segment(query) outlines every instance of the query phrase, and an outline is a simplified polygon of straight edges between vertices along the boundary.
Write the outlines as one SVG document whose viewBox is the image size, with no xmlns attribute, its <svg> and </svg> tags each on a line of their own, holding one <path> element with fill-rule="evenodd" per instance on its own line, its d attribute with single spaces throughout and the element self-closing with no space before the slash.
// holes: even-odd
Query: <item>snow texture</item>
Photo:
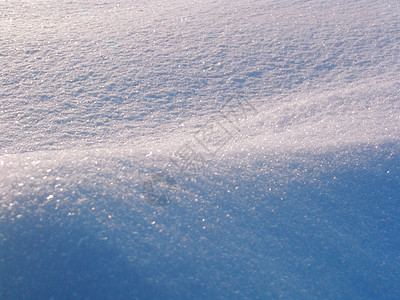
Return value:
<svg viewBox="0 0 400 300">
<path fill-rule="evenodd" d="M 209 299 L 224 298 L 243 299 L 292 298 L 309 299 L 400 299 L 400 3 L 394 0 L 296 0 L 194 1 L 172 0 L 104 1 L 0 0 L 0 299 Z"/>
</svg>

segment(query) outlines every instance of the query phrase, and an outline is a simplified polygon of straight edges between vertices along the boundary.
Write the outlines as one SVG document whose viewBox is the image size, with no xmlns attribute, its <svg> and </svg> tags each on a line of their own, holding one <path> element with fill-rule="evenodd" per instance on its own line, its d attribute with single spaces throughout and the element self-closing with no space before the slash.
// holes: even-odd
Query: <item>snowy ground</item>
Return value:
<svg viewBox="0 0 400 300">
<path fill-rule="evenodd" d="M 24 1 L 0 1 L 0 298 L 8 299 L 251 298 L 326 298 L 399 299 L 400 293 L 400 3 L 394 0 L 331 1 L 327 0 L 166 1 L 108 1 L 104 2 L 40 0 Z"/>
</svg>

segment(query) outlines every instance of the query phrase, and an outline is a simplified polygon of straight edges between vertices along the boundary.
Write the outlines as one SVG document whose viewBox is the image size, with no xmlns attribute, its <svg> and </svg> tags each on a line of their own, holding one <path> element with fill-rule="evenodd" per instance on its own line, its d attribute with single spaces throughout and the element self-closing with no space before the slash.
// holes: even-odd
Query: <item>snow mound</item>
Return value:
<svg viewBox="0 0 400 300">
<path fill-rule="evenodd" d="M 202 1 L 197 3 L 180 0 L 88 3 L 84 1 L 26 1 L 0 3 L 0 79 L 0 298 L 54 299 L 207 298 L 399 298 L 400 151 L 399 58 L 400 50 L 399 5 L 397 1 L 257 1 Z"/>
</svg>

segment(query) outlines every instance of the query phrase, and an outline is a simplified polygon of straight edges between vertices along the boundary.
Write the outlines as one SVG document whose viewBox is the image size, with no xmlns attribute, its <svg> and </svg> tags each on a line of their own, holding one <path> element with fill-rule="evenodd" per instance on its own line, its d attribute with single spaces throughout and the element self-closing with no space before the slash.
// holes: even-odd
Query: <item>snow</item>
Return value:
<svg viewBox="0 0 400 300">
<path fill-rule="evenodd" d="M 399 230 L 400 156 L 400 88 L 399 73 L 400 37 L 398 1 L 251 0 L 241 1 L 108 1 L 104 2 L 27 0 L 0 2 L 0 299 L 56 299 L 203 298 L 400 298 Z"/>
</svg>

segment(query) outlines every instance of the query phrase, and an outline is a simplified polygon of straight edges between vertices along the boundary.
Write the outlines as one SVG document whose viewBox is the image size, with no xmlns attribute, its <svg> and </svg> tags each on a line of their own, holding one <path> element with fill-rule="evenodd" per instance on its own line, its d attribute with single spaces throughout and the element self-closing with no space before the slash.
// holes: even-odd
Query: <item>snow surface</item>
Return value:
<svg viewBox="0 0 400 300">
<path fill-rule="evenodd" d="M 0 2 L 0 299 L 31 299 L 256 298 L 329 298 L 400 299 L 400 19 L 400 3 L 394 0 L 364 0 L 352 1 L 305 0 L 185 1 L 181 0 L 139 1 L 7 1 Z"/>
</svg>

